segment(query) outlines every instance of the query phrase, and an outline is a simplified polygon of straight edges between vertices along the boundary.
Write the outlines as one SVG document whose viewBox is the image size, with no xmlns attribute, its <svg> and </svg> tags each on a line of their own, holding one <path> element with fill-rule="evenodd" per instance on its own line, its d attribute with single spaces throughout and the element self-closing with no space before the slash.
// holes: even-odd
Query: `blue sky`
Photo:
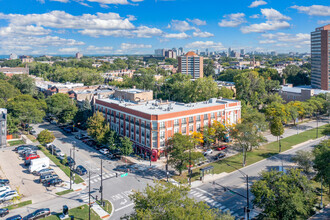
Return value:
<svg viewBox="0 0 330 220">
<path fill-rule="evenodd" d="M 250 51 L 309 52 L 310 32 L 317 27 L 330 23 L 330 9 L 328 0 L 294 0 L 197 0 L 0 0 L 0 54 L 73 54 L 79 51 L 85 54 L 138 54 L 153 53 L 154 49 L 163 48 L 184 47 L 185 51 L 198 49 L 202 51 L 207 48 L 211 51 L 222 51 L 230 47 L 236 50 L 243 49 Z"/>
</svg>

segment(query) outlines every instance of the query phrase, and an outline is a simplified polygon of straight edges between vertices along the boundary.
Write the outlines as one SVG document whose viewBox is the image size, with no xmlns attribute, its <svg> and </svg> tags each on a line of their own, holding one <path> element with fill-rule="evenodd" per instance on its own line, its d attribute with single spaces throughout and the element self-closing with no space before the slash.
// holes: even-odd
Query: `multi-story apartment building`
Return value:
<svg viewBox="0 0 330 220">
<path fill-rule="evenodd" d="M 182 73 L 183 74 L 191 75 L 193 79 L 202 78 L 203 76 L 203 57 L 198 56 L 195 52 L 190 51 L 183 56 L 178 57 L 178 71 Z"/>
<path fill-rule="evenodd" d="M 119 135 L 129 137 L 134 144 L 134 149 L 136 153 L 143 153 L 151 155 L 151 159 L 155 161 L 159 157 L 164 155 L 165 142 L 177 132 L 188 135 L 193 132 L 197 131 L 206 126 L 210 126 L 214 119 L 223 123 L 237 123 L 241 116 L 241 104 L 238 100 L 221 99 L 213 98 L 207 101 L 187 104 L 169 101 L 155 100 L 147 100 L 148 95 L 143 94 L 153 92 L 135 89 L 123 90 L 120 96 L 116 96 L 116 92 L 113 97 L 102 99 L 96 99 L 94 109 L 103 113 L 111 128 L 116 131 Z M 128 99 L 123 99 L 124 92 L 147 97 L 139 101 L 135 101 Z"/>
<path fill-rule="evenodd" d="M 0 109 L 0 148 L 5 147 L 7 143 L 6 141 L 7 139 L 7 109 L 1 108 Z"/>
<path fill-rule="evenodd" d="M 330 90 L 330 83 L 329 76 L 330 70 L 329 68 L 330 64 L 330 60 L 329 58 L 330 54 L 330 50 L 329 46 L 330 42 L 330 37 L 329 32 L 330 28 L 330 24 L 322 27 L 316 28 L 314 32 L 311 32 L 311 84 L 313 88 L 325 90 Z"/>
</svg>

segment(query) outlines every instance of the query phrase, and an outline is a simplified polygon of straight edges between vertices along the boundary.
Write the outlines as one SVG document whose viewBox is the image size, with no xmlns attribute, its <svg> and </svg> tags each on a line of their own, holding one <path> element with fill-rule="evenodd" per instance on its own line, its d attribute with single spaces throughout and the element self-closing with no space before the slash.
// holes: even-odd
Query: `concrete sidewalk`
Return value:
<svg viewBox="0 0 330 220">
<path fill-rule="evenodd" d="M 101 219 L 108 219 L 110 218 L 110 214 L 107 212 L 96 203 L 93 203 L 92 208 L 97 214 L 98 215 L 99 215 Z M 113 210 L 113 207 L 112 208 Z"/>
</svg>

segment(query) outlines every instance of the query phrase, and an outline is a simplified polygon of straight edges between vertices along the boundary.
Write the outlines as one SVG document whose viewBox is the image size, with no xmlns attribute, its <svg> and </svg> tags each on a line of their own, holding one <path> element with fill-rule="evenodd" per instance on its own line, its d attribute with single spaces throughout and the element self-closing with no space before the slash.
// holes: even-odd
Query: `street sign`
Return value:
<svg viewBox="0 0 330 220">
<path fill-rule="evenodd" d="M 125 174 L 121 174 L 121 178 L 122 177 L 128 176 L 128 173 L 123 173 Z"/>
</svg>

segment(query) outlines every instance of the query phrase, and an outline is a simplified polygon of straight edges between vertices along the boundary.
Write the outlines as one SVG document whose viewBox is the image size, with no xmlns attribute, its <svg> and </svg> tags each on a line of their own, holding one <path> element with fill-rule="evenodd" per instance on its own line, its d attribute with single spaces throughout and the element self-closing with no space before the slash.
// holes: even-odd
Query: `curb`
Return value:
<svg viewBox="0 0 330 220">
<path fill-rule="evenodd" d="M 109 218 L 113 215 L 114 211 L 114 207 L 113 203 L 109 200 L 108 200 L 110 203 L 112 207 L 111 214 L 110 212 Z"/>
</svg>

